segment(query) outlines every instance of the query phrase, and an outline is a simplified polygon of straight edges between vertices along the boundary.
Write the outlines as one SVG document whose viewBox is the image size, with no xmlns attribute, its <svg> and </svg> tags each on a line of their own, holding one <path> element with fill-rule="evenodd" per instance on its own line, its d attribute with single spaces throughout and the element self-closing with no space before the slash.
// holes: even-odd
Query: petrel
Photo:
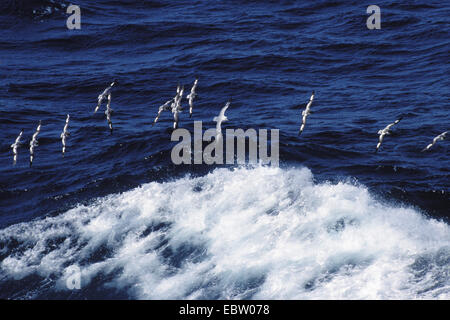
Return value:
<svg viewBox="0 0 450 320">
<path fill-rule="evenodd" d="M 177 94 L 174 99 L 174 101 L 171 106 L 172 106 L 172 111 L 174 119 L 173 128 L 173 129 L 177 129 L 178 125 L 179 118 L 178 114 L 182 111 L 181 102 L 183 96 L 184 90 L 184 86 L 180 88 L 182 89 L 177 90 Z"/>
<path fill-rule="evenodd" d="M 113 86 L 119 82 L 116 80 L 114 80 L 98 97 L 98 103 L 94 111 L 94 113 L 96 113 L 100 107 L 102 102 L 104 99 L 110 92 Z"/>
<path fill-rule="evenodd" d="M 18 153 L 17 149 L 21 144 L 21 142 L 20 141 L 23 134 L 23 129 L 22 129 L 15 141 L 11 146 L 13 153 L 13 165 L 17 165 L 16 164 Z"/>
<path fill-rule="evenodd" d="M 192 117 L 193 109 L 193 101 L 194 99 L 197 95 L 195 91 L 197 86 L 198 80 L 199 79 L 195 79 L 193 86 L 192 86 L 190 94 L 189 94 L 185 97 L 188 99 L 189 103 L 189 115 L 190 119 Z"/>
<path fill-rule="evenodd" d="M 448 132 L 449 131 L 445 131 L 437 136 L 433 139 L 432 143 L 428 144 L 422 151 L 423 152 L 428 150 L 435 144 L 440 140 L 445 140 Z"/>
<path fill-rule="evenodd" d="M 37 127 L 36 132 L 34 133 L 30 142 L 30 149 L 29 147 L 30 155 L 30 166 L 31 168 L 32 164 L 34 157 L 34 148 L 38 146 L 38 144 L 37 137 L 40 132 L 41 125 L 41 121 L 39 121 L 39 123 Z"/>
<path fill-rule="evenodd" d="M 157 122 L 162 112 L 166 110 L 171 110 L 171 104 L 173 101 L 173 99 L 171 99 L 164 104 L 159 107 L 157 116 L 152 124 L 152 126 Z"/>
<path fill-rule="evenodd" d="M 105 113 L 110 130 L 111 134 L 113 130 L 111 118 L 111 115 L 113 111 L 110 107 L 111 101 L 111 93 L 109 93 L 108 96 L 108 100 L 106 108 Z"/>
<path fill-rule="evenodd" d="M 220 138 L 222 136 L 222 132 L 221 127 L 222 122 L 228 121 L 228 119 L 225 115 L 225 111 L 227 110 L 230 105 L 230 101 L 228 101 L 224 107 L 221 110 L 218 116 L 213 118 L 213 122 L 214 120 L 216 123 L 216 140 Z"/>
<path fill-rule="evenodd" d="M 66 119 L 65 124 L 63 130 L 63 131 L 60 136 L 62 140 L 62 155 L 64 158 L 66 147 L 66 138 L 71 134 L 67 131 L 70 119 L 70 115 L 68 113 Z"/>
<path fill-rule="evenodd" d="M 381 145 L 383 141 L 385 135 L 389 135 L 390 134 L 390 130 L 395 124 L 399 123 L 402 119 L 402 117 L 401 117 L 394 122 L 388 125 L 383 129 L 378 131 L 379 137 L 379 141 L 376 147 L 376 151 L 374 152 L 377 152 Z"/>
<path fill-rule="evenodd" d="M 304 129 L 306 122 L 307 117 L 311 114 L 310 109 L 311 106 L 314 99 L 315 93 L 315 91 L 313 91 L 309 101 L 308 102 L 306 106 L 305 110 L 302 111 L 302 123 L 300 127 L 298 135 L 300 135 Z"/>
<path fill-rule="evenodd" d="M 178 113 L 182 110 L 181 105 L 181 101 L 184 89 L 185 88 L 178 85 L 175 97 L 174 97 L 159 107 L 157 116 L 152 124 L 152 127 L 159 119 L 159 118 L 163 111 L 170 110 L 172 111 L 174 118 L 174 129 L 176 129 L 178 122 Z"/>
<path fill-rule="evenodd" d="M 173 99 L 172 97 L 170 108 L 171 110 L 175 108 L 177 104 L 178 98 L 180 94 L 181 88 L 179 84 L 178 84 L 175 97 Z"/>
</svg>

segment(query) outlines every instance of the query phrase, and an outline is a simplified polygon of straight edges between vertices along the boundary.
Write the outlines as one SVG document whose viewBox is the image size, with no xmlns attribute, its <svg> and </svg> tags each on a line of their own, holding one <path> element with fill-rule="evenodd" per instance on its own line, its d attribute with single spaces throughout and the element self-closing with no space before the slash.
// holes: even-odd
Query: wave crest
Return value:
<svg viewBox="0 0 450 320">
<path fill-rule="evenodd" d="M 88 206 L 81 205 L 58 216 L 14 225 L 0 231 L 0 291 L 3 298 L 89 298 L 126 297 L 152 299 L 364 299 L 449 298 L 450 232 L 447 224 L 423 216 L 413 209 L 385 205 L 375 200 L 364 187 L 341 182 L 336 184 L 315 183 L 310 169 L 256 168 L 218 169 L 202 177 L 194 178 L 187 177 L 169 182 L 149 183 L 130 191 L 100 199 Z M 65 268 L 75 264 L 81 268 L 82 291 L 67 291 Z"/>
</svg>

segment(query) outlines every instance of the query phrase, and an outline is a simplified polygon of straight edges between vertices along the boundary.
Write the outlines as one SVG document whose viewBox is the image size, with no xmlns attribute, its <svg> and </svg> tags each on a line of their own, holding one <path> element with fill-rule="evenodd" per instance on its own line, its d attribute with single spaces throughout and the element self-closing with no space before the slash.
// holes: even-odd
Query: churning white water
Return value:
<svg viewBox="0 0 450 320">
<path fill-rule="evenodd" d="M 52 291 L 63 292 L 66 288 L 67 266 L 76 265 L 80 267 L 82 288 L 100 291 L 114 289 L 127 294 L 130 298 L 153 299 L 245 299 L 371 299 L 450 298 L 450 229 L 446 223 L 426 218 L 414 209 L 383 204 L 373 198 L 366 188 L 348 183 L 316 184 L 309 169 L 257 168 L 220 169 L 200 178 L 184 178 L 171 182 L 146 184 L 131 191 L 103 198 L 88 206 L 81 205 L 58 216 L 14 225 L 0 231 L 0 281 L 16 281 L 34 275 Z M 40 289 L 35 287 L 26 294 L 32 298 Z"/>
</svg>

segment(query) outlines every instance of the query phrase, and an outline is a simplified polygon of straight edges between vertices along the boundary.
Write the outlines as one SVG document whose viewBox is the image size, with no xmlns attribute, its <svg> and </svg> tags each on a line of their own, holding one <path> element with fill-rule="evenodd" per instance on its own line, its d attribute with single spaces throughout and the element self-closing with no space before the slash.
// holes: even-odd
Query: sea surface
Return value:
<svg viewBox="0 0 450 320">
<path fill-rule="evenodd" d="M 0 299 L 450 299 L 450 151 L 448 140 L 440 141 L 427 152 L 420 152 L 437 135 L 450 129 L 450 3 L 441 1 L 253 1 L 151 1 L 75 0 L 81 11 L 81 30 L 70 30 L 66 27 L 68 0 L 1 0 L 0 11 Z M 194 121 L 202 121 L 203 130 L 216 127 L 213 118 L 231 98 L 222 129 L 279 129 L 279 167 L 259 165 L 174 165 L 171 160 L 172 114 L 166 110 L 156 125 L 151 126 L 160 105 L 174 96 L 179 83 L 189 91 L 195 78 L 199 79 L 193 117 L 189 118 L 186 99 L 179 125 L 193 133 Z M 119 81 L 112 91 L 113 133 L 108 130 L 103 107 L 94 115 L 98 95 L 115 79 Z M 381 30 L 369 30 L 366 25 L 368 5 L 381 7 Z M 314 89 L 316 95 L 303 134 L 298 136 L 301 113 Z M 32 168 L 29 164 L 28 144 L 40 119 L 42 124 Z M 377 154 L 378 131 L 400 117 L 404 117 L 386 138 Z M 66 155 L 62 158 L 60 137 L 67 114 L 71 117 Z M 24 132 L 17 163 L 13 166 L 11 146 L 22 128 Z M 80 289 L 68 289 L 74 275 L 80 279 Z"/>
</svg>

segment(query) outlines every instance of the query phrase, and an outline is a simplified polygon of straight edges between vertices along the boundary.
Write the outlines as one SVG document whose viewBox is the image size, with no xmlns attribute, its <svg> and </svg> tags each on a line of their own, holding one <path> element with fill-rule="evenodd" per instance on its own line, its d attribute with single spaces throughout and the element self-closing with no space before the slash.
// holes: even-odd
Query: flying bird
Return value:
<svg viewBox="0 0 450 320">
<path fill-rule="evenodd" d="M 66 119 L 65 124 L 63 130 L 63 131 L 60 136 L 62 140 L 62 155 L 64 158 L 66 147 L 66 138 L 71 134 L 67 131 L 68 129 L 68 127 L 70 119 L 70 115 L 68 113 Z"/>
<path fill-rule="evenodd" d="M 98 97 L 98 103 L 94 111 L 94 113 L 96 113 L 100 107 L 102 103 L 102 102 L 105 98 L 110 92 L 113 86 L 119 82 L 116 80 L 114 80 Z"/>
<path fill-rule="evenodd" d="M 108 96 L 108 100 L 106 108 L 105 113 L 107 120 L 110 131 L 112 133 L 113 130 L 111 118 L 111 115 L 113 111 L 110 107 L 111 101 L 111 93 L 109 93 Z"/>
<path fill-rule="evenodd" d="M 22 129 L 15 141 L 11 146 L 13 153 L 13 165 L 16 165 L 18 153 L 18 148 L 21 144 L 21 142 L 20 141 L 23 134 L 23 129 Z"/>
<path fill-rule="evenodd" d="M 305 110 L 302 111 L 302 123 L 300 127 L 298 135 L 299 135 L 303 132 L 306 122 L 307 117 L 311 114 L 310 108 L 314 99 L 315 93 L 315 91 L 313 91 L 309 101 L 308 102 L 306 106 Z"/>
<path fill-rule="evenodd" d="M 41 121 L 39 121 L 39 123 L 37 127 L 36 132 L 34 133 L 30 142 L 30 149 L 29 147 L 30 155 L 30 166 L 31 168 L 32 164 L 34 157 L 34 148 L 38 146 L 38 144 L 37 137 L 40 132 L 41 126 Z"/>
<path fill-rule="evenodd" d="M 181 102 L 183 96 L 184 90 L 184 86 L 180 88 L 182 89 L 177 89 L 177 95 L 175 96 L 174 101 L 171 106 L 172 106 L 172 111 L 174 119 L 173 128 L 173 129 L 177 129 L 178 125 L 179 118 L 178 114 L 182 111 Z"/>
<path fill-rule="evenodd" d="M 381 145 L 383 141 L 385 135 L 389 135 L 390 134 L 390 130 L 395 124 L 399 123 L 402 119 L 402 117 L 401 117 L 394 122 L 388 125 L 383 129 L 378 131 L 379 137 L 379 141 L 376 147 L 376 151 L 374 152 L 377 152 Z"/>
<path fill-rule="evenodd" d="M 173 101 L 173 99 L 171 99 L 159 107 L 157 116 L 152 124 L 152 126 L 157 122 L 160 116 L 163 111 L 170 110 L 172 109 L 171 105 Z"/>
<path fill-rule="evenodd" d="M 182 87 L 178 84 L 175 97 L 172 98 L 170 108 L 171 110 L 175 108 L 178 100 L 178 98 L 180 94 L 181 88 Z"/>
<path fill-rule="evenodd" d="M 221 110 L 218 116 L 213 118 L 213 122 L 214 120 L 216 123 L 216 140 L 220 138 L 222 136 L 222 132 L 221 127 L 222 122 L 228 121 L 228 119 L 225 115 L 226 110 L 227 110 L 230 105 L 230 101 L 228 101 L 224 107 Z"/>
<path fill-rule="evenodd" d="M 152 124 L 152 126 L 158 121 L 163 111 L 169 110 L 173 113 L 174 121 L 173 128 L 176 129 L 178 125 L 178 118 L 179 120 L 178 113 L 182 110 L 181 103 L 181 102 L 184 90 L 184 86 L 182 87 L 178 84 L 175 97 L 174 97 L 159 107 L 157 116 Z"/>
<path fill-rule="evenodd" d="M 440 140 L 445 140 L 447 135 L 448 131 L 445 131 L 437 136 L 433 139 L 432 143 L 428 144 L 422 151 L 423 152 L 429 150 L 435 144 Z"/>
<path fill-rule="evenodd" d="M 197 94 L 195 91 L 197 86 L 198 80 L 199 79 L 195 79 L 193 86 L 192 86 L 190 94 L 189 94 L 185 97 L 188 99 L 189 103 L 189 115 L 190 119 L 192 117 L 193 109 L 193 101 Z"/>
</svg>

